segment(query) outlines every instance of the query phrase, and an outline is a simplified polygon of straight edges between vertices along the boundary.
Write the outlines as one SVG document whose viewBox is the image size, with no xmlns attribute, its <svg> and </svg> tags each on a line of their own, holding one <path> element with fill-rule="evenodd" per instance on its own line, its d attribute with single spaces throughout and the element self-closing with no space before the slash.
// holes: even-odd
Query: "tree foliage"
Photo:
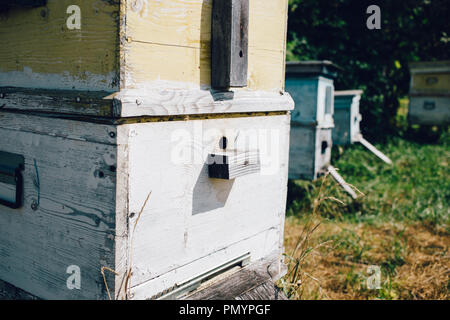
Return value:
<svg viewBox="0 0 450 320">
<path fill-rule="evenodd" d="M 289 0 L 287 60 L 331 60 L 344 69 L 335 81 L 336 90 L 353 89 L 363 89 L 364 95 L 360 105 L 363 116 L 363 132 L 373 138 L 381 138 L 386 133 L 392 133 L 395 129 L 395 117 L 399 105 L 398 98 L 408 95 L 410 78 L 408 62 L 415 61 L 449 60 L 450 24 L 450 0 L 444 0 Z M 365 12 L 370 5 L 378 5 L 381 9 L 381 30 L 369 30 L 365 24 L 370 15 Z"/>
</svg>

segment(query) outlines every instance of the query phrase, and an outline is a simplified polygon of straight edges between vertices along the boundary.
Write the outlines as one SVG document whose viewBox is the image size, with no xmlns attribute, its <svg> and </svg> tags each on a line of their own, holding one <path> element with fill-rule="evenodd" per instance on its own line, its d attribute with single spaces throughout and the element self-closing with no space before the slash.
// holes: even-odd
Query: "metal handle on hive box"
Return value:
<svg viewBox="0 0 450 320">
<path fill-rule="evenodd" d="M 0 151 L 0 205 L 6 206 L 10 208 L 17 209 L 22 206 L 23 190 L 24 187 L 23 182 L 23 177 L 21 172 L 24 168 L 24 160 L 23 156 L 5 152 Z"/>
</svg>

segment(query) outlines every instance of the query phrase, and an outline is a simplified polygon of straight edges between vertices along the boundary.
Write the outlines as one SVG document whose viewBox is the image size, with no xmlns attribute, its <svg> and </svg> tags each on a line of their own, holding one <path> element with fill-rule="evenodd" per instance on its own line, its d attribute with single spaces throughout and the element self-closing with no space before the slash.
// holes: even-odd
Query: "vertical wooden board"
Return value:
<svg viewBox="0 0 450 320">
<path fill-rule="evenodd" d="M 214 88 L 229 88 L 231 83 L 232 59 L 232 52 L 233 48 L 232 43 L 233 33 L 233 0 L 227 1 L 218 0 L 213 2 L 211 26 L 211 86 Z"/>
<path fill-rule="evenodd" d="M 137 300 L 140 299 L 149 299 L 167 289 L 183 283 L 192 275 L 198 276 L 205 272 L 227 263 L 231 260 L 240 256 L 244 253 L 250 253 L 252 258 L 252 262 L 271 256 L 281 257 L 282 251 L 278 243 L 278 239 L 280 235 L 279 229 L 275 228 L 271 228 L 260 233 L 212 253 L 188 264 L 184 265 L 177 269 L 167 272 L 159 277 L 140 284 L 131 288 L 132 298 Z"/>
<path fill-rule="evenodd" d="M 136 213 L 130 221 L 130 228 L 134 229 L 137 213 L 142 211 L 135 232 L 130 234 L 130 249 L 133 273 L 132 286 L 136 286 L 224 248 L 270 228 L 277 228 L 282 234 L 286 187 L 286 175 L 288 148 L 289 115 L 277 116 L 227 119 L 214 119 L 183 122 L 155 123 L 128 125 L 130 132 L 134 132 L 129 140 L 130 162 L 134 164 L 130 169 L 130 187 L 129 211 Z M 217 148 L 219 140 L 222 136 L 227 136 L 231 149 L 235 146 L 258 145 L 258 140 L 263 141 L 260 145 L 261 149 L 262 172 L 230 181 L 225 181 L 209 178 L 205 161 L 208 153 Z M 150 197 L 145 207 L 145 200 L 150 193 Z"/>
<path fill-rule="evenodd" d="M 24 130 L 5 129 L 0 123 L 0 150 L 20 154 L 25 157 L 24 184 L 24 206 L 15 210 L 0 206 L 0 278 L 41 298 L 50 299 L 108 299 L 100 270 L 102 266 L 114 268 L 115 208 L 115 176 L 110 167 L 116 165 L 115 146 L 45 134 L 40 134 Z M 72 265 L 80 266 L 81 275 L 81 289 L 69 290 L 67 286 L 68 273 L 67 268 Z M 67 124 L 69 121 L 35 117 L 35 123 L 50 128 L 59 121 Z M 90 131 L 96 125 L 79 123 L 86 131 Z M 109 288 L 114 291 L 114 279 L 108 276 Z M 16 118 L 17 126 L 21 123 L 19 114 Z"/>
<path fill-rule="evenodd" d="M 119 6 L 117 2 L 94 0 L 49 0 L 45 7 L 32 8 L 14 7 L 0 15 L 0 41 L 6 45 L 0 46 L 0 86 L 34 87 L 39 88 L 113 91 L 118 89 L 119 19 Z M 65 12 L 72 5 L 78 5 L 81 10 L 81 30 L 69 30 L 67 26 L 67 19 L 71 16 Z"/>
<path fill-rule="evenodd" d="M 248 55 L 248 29 L 249 11 L 248 0 L 233 0 L 229 1 L 217 0 L 213 2 L 212 18 L 211 53 L 211 75 L 212 79 L 211 84 L 213 88 L 245 87 L 247 83 Z"/>
<path fill-rule="evenodd" d="M 249 5 L 248 0 L 234 0 L 232 10 L 231 51 L 231 62 L 230 87 L 247 87 L 248 62 L 248 49 Z"/>
<path fill-rule="evenodd" d="M 213 0 L 179 0 L 147 1 L 128 1 L 127 14 L 126 37 L 136 41 L 163 45 L 192 47 L 198 49 L 205 46 L 210 46 L 211 32 L 211 21 Z M 285 32 L 287 21 L 287 0 L 249 0 L 249 47 L 256 47 L 262 49 L 275 51 L 282 55 L 285 47 Z"/>
</svg>

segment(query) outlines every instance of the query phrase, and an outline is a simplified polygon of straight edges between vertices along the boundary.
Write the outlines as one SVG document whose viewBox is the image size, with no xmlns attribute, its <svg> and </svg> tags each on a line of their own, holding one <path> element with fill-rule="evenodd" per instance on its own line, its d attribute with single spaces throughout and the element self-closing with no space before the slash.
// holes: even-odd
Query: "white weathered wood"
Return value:
<svg viewBox="0 0 450 320">
<path fill-rule="evenodd" d="M 328 168 L 328 171 L 331 175 L 341 186 L 353 199 L 357 199 L 357 195 L 353 189 L 346 183 L 344 179 L 337 171 L 334 167 L 330 165 Z"/>
<path fill-rule="evenodd" d="M 362 137 L 362 135 L 360 135 L 358 139 L 358 143 L 359 142 L 373 153 L 379 158 L 389 165 L 392 165 L 392 161 L 385 155 L 374 146 Z"/>
<path fill-rule="evenodd" d="M 288 114 L 283 115 L 202 120 L 154 122 L 117 125 L 104 125 L 77 121 L 3 112 L 0 124 L 0 150 L 25 156 L 24 182 L 24 207 L 14 210 L 0 206 L 0 278 L 41 298 L 52 299 L 109 299 L 101 271 L 103 267 L 111 298 L 148 298 L 211 268 L 219 266 L 239 254 L 250 253 L 252 261 L 262 258 L 273 251 L 281 254 L 282 246 L 287 180 L 289 127 L 290 119 Z M 219 141 L 224 136 L 228 138 L 228 148 L 240 150 L 259 149 L 261 157 L 261 172 L 245 176 L 230 182 L 208 178 L 206 154 L 220 150 Z M 68 290 L 66 268 L 71 265 L 78 265 L 81 270 L 81 290 Z"/>
<path fill-rule="evenodd" d="M 152 288 L 167 287 L 162 283 L 163 275 L 173 273 L 182 278 L 191 277 L 193 272 L 201 271 L 201 266 L 182 273 L 180 268 L 233 244 L 272 228 L 282 233 L 287 180 L 289 115 L 276 116 L 204 120 L 126 125 L 130 134 L 128 145 L 130 166 L 129 181 L 129 212 L 137 213 L 129 220 L 132 226 L 150 191 L 151 196 L 140 217 L 135 232 L 130 229 L 130 252 L 133 262 L 132 288 L 152 280 L 153 286 L 146 286 L 153 292 Z M 260 149 L 261 173 L 249 175 L 231 181 L 208 178 L 206 155 L 219 149 L 219 140 L 225 136 L 231 149 Z M 277 234 L 276 246 L 281 246 L 281 235 Z M 256 250 L 252 247 L 244 247 L 249 251 Z M 174 278 L 170 276 L 167 281 Z"/>
<path fill-rule="evenodd" d="M 247 253 L 251 253 L 252 262 L 255 262 L 264 257 L 276 254 L 281 256 L 281 252 L 278 241 L 280 229 L 273 228 L 254 235 L 247 239 L 243 239 L 226 247 L 221 248 L 210 254 L 162 275 L 161 276 L 131 288 L 131 298 L 137 300 L 156 298 L 158 293 L 171 288 L 186 279 L 188 275 L 192 276 L 200 274 L 205 271 L 219 266 L 226 263 L 237 256 Z"/>
<path fill-rule="evenodd" d="M 111 96 L 111 97 L 120 102 L 121 108 L 119 112 L 120 116 L 124 117 L 148 115 L 169 115 L 192 114 L 212 114 L 219 113 L 271 111 L 285 111 L 292 110 L 294 106 L 292 99 L 288 93 L 281 93 L 246 91 L 241 91 L 217 92 L 209 90 L 182 90 L 184 89 L 172 90 L 148 88 L 144 89 L 127 89 Z"/>
<path fill-rule="evenodd" d="M 111 171 L 112 166 L 116 166 L 116 149 L 110 142 L 108 132 L 114 132 L 116 128 L 85 123 L 16 114 L 0 113 L 0 150 L 23 155 L 25 159 L 24 180 L 24 205 L 19 209 L 11 209 L 0 205 L 0 278 L 41 298 L 54 299 L 105 299 L 106 295 L 100 270 L 101 266 L 114 266 L 115 208 L 115 173 Z M 69 290 L 65 284 L 69 276 L 66 271 L 70 265 L 78 265 L 81 270 L 81 290 Z M 108 285 L 114 291 L 114 282 Z"/>
</svg>

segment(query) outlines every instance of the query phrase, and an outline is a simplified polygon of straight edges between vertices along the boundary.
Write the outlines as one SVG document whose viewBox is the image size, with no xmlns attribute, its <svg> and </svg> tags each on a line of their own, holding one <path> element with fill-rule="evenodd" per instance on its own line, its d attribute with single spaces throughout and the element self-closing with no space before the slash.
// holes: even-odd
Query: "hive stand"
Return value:
<svg viewBox="0 0 450 320">
<path fill-rule="evenodd" d="M 3 4 L 0 16 L 0 41 L 9 44 L 0 47 L 0 197 L 0 288 L 19 288 L 36 297 L 46 299 L 134 299 L 181 298 L 208 284 L 217 283 L 217 277 L 231 285 L 239 277 L 242 285 L 232 291 L 237 299 L 254 289 L 256 297 L 285 273 L 282 257 L 288 166 L 290 113 L 294 106 L 290 95 L 284 91 L 285 44 L 288 0 L 180 1 L 176 0 L 150 1 L 47 0 L 38 2 L 37 6 Z M 69 28 L 67 22 L 78 10 L 67 10 L 77 4 L 81 12 L 80 28 Z M 223 163 L 208 162 L 216 156 L 228 160 Z M 271 266 L 272 273 L 261 272 L 260 265 Z M 209 297 L 220 296 L 217 291 L 209 290 Z M 14 289 L 12 296 L 27 296 Z"/>
<path fill-rule="evenodd" d="M 435 61 L 433 62 L 414 62 L 409 64 L 411 76 L 410 87 L 410 95 L 408 119 L 411 124 L 431 125 L 444 126 L 449 125 L 450 121 L 450 61 Z"/>
<path fill-rule="evenodd" d="M 391 165 L 392 161 L 374 146 L 366 140 L 363 137 L 360 130 L 360 123 L 362 119 L 359 109 L 360 102 L 363 91 L 361 90 L 349 90 L 345 91 L 334 91 L 334 107 L 335 105 L 334 121 L 335 125 L 333 131 L 333 143 L 336 145 L 348 145 L 359 142 L 386 163 Z"/>
</svg>

